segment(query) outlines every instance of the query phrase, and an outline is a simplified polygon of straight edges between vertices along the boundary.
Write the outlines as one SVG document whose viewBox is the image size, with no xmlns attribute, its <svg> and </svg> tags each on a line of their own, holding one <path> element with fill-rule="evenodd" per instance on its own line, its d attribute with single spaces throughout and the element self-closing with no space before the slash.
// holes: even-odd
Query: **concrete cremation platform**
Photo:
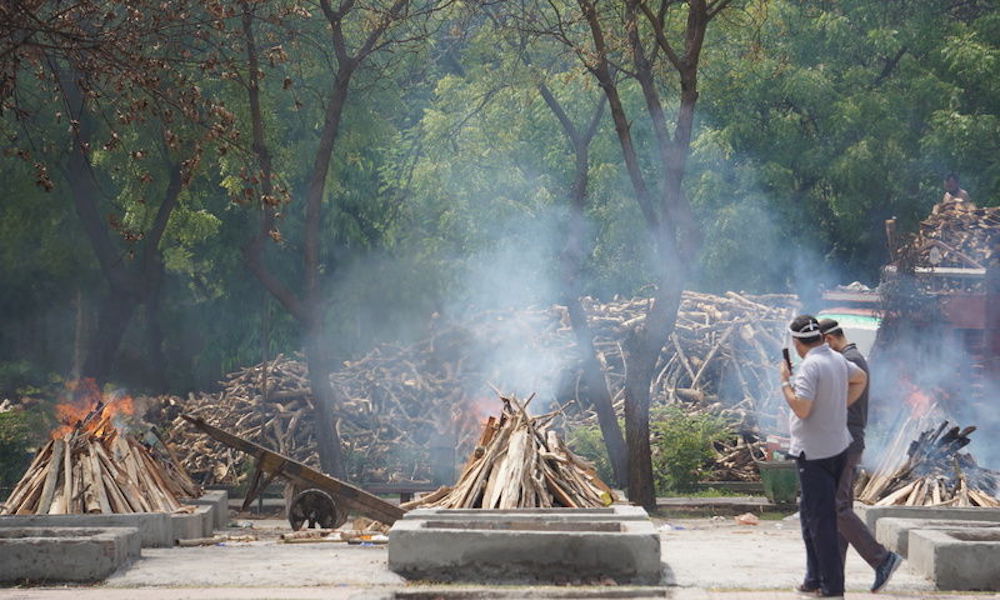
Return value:
<svg viewBox="0 0 1000 600">
<path fill-rule="evenodd" d="M 609 577 L 620 583 L 654 585 L 660 582 L 662 572 L 659 535 L 643 509 L 641 520 L 633 507 L 620 506 L 587 514 L 587 509 L 462 510 L 430 509 L 419 515 L 410 514 L 395 523 L 389 533 L 388 561 L 390 569 L 406 577 L 447 581 L 526 583 L 589 580 Z M 624 518 L 615 518 L 616 510 Z"/>
<path fill-rule="evenodd" d="M 172 547 L 178 539 L 191 539 L 211 536 L 219 521 L 219 511 L 223 510 L 223 528 L 228 517 L 228 492 L 220 489 L 221 493 L 207 494 L 196 500 L 184 502 L 196 506 L 191 514 L 144 513 L 96 514 L 40 515 L 0 515 L 0 531 L 9 528 L 38 527 L 82 527 L 95 528 L 130 527 L 138 530 L 142 547 Z"/>
<path fill-rule="evenodd" d="M 526 509 L 495 509 L 491 510 L 473 509 L 418 508 L 405 513 L 403 519 L 466 520 L 472 519 L 481 520 L 508 520 L 512 518 L 540 518 L 551 521 L 648 521 L 649 517 L 646 511 L 641 507 L 629 505 L 615 505 L 602 508 L 548 508 Z"/>
<path fill-rule="evenodd" d="M 102 528 L 125 527 L 137 529 L 142 547 L 171 547 L 175 544 L 171 515 L 164 513 L 127 513 L 125 514 L 78 514 L 56 515 L 8 515 L 0 516 L 0 535 L 5 529 L 31 527 L 54 528 L 78 527 L 89 528 Z"/>
<path fill-rule="evenodd" d="M 170 515 L 173 535 L 174 540 L 192 539 L 212 536 L 214 530 L 215 516 L 215 505 L 199 505 L 194 507 L 194 511 L 190 513 L 176 513 Z"/>
<path fill-rule="evenodd" d="M 876 538 L 880 543 L 904 556 L 908 556 L 908 544 L 910 533 L 917 530 L 930 530 L 953 531 L 994 529 L 1000 533 L 1000 522 L 982 521 L 966 521 L 946 519 L 918 519 L 882 518 L 877 522 Z"/>
<path fill-rule="evenodd" d="M 987 530 L 946 531 L 942 530 L 912 530 L 909 539 L 909 562 L 919 571 L 932 580 L 939 590 L 968 591 L 974 590 L 991 591 L 1000 591 L 1000 530 L 991 528 Z"/>
<path fill-rule="evenodd" d="M 974 507 L 945 507 L 909 506 L 869 506 L 865 511 L 865 520 L 870 530 L 877 531 L 877 523 L 879 519 L 886 518 L 920 519 L 929 520 L 951 520 L 1000 522 L 1000 508 Z"/>
<path fill-rule="evenodd" d="M 214 529 L 223 529 L 227 526 L 229 519 L 229 498 L 227 490 L 207 490 L 200 498 L 185 502 L 189 504 L 200 505 L 211 505 L 215 507 L 213 512 L 214 516 L 214 521 L 213 525 Z"/>
<path fill-rule="evenodd" d="M 137 528 L 116 527 L 100 528 L 92 527 L 0 527 L 0 581 L 92 582 L 103 580 L 121 567 L 140 557 L 141 542 Z"/>
</svg>

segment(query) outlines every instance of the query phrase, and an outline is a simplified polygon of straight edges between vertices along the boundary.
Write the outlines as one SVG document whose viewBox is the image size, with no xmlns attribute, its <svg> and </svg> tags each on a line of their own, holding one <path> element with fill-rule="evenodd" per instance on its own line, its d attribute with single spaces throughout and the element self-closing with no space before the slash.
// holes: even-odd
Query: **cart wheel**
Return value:
<svg viewBox="0 0 1000 600">
<path fill-rule="evenodd" d="M 311 528 L 318 527 L 326 529 L 334 529 L 344 524 L 347 519 L 347 512 L 339 509 L 337 505 L 329 494 L 319 489 L 307 489 L 294 496 L 287 509 L 288 518 L 293 530 L 298 531 L 304 527 Z"/>
</svg>

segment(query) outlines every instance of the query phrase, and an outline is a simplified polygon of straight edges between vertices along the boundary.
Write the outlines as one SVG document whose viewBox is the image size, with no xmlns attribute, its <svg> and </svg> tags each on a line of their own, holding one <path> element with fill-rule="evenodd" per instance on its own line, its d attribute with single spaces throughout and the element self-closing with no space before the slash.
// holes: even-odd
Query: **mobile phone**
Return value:
<svg viewBox="0 0 1000 600">
<path fill-rule="evenodd" d="M 790 357 L 789 349 L 787 347 L 782 349 L 782 354 L 787 367 L 788 367 L 789 373 L 793 372 L 792 371 L 792 363 Z"/>
</svg>

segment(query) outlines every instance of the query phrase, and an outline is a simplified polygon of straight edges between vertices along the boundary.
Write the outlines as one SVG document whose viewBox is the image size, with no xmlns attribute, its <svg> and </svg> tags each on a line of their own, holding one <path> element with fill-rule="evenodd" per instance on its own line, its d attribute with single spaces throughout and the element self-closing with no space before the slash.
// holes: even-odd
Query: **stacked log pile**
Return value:
<svg viewBox="0 0 1000 600">
<path fill-rule="evenodd" d="M 95 411 L 84 421 L 58 435 L 43 446 L 3 506 L 0 514 L 58 514 L 160 512 L 171 513 L 186 510 L 181 500 L 199 496 L 201 491 L 177 465 L 166 466 L 164 461 L 131 436 L 121 432 L 113 423 L 112 403 Z"/>
<path fill-rule="evenodd" d="M 995 250 L 993 246 L 995 233 L 1000 227 L 1000 207 L 986 207 L 980 208 L 970 202 L 943 202 L 936 205 L 929 216 L 921 222 L 918 233 L 913 243 L 919 249 L 926 250 L 929 242 L 939 242 L 948 248 L 938 246 L 942 251 L 940 266 L 968 267 L 972 261 L 984 267 L 993 256 Z"/>
<path fill-rule="evenodd" d="M 716 442 L 713 449 L 716 455 L 715 462 L 710 472 L 712 481 L 759 481 L 759 473 L 754 462 L 766 460 L 765 445 L 763 440 L 752 438 L 749 442 L 742 434 L 731 441 L 725 442 Z"/>
<path fill-rule="evenodd" d="M 972 202 L 941 202 L 934 207 L 930 215 L 920 223 L 918 231 L 900 250 L 899 255 L 904 262 L 922 267 L 984 268 L 990 264 L 996 253 L 997 234 L 1000 230 L 1000 207 L 976 207 Z M 984 291 L 982 278 L 944 277 L 940 275 L 922 282 L 926 292 L 933 293 L 944 293 L 958 291 L 980 293 Z"/>
<path fill-rule="evenodd" d="M 348 458 L 349 478 L 355 481 L 427 480 L 430 474 L 428 448 L 434 442 L 443 438 L 451 447 L 468 447 L 474 442 L 479 423 L 468 412 L 462 392 L 464 381 L 454 373 L 421 372 L 410 355 L 401 349 L 383 346 L 332 376 L 344 400 L 336 410 L 336 425 Z M 160 415 L 153 417 L 172 424 L 168 432 L 185 468 L 203 483 L 237 485 L 247 476 L 246 456 L 185 427 L 179 415 L 183 412 L 204 418 L 209 422 L 312 467 L 319 467 L 314 420 L 315 402 L 308 388 L 306 364 L 300 360 L 279 356 L 275 360 L 238 371 L 225 379 L 221 393 L 159 398 Z"/>
<path fill-rule="evenodd" d="M 785 328 L 798 307 L 797 297 L 790 295 L 749 296 L 731 292 L 719 296 L 684 291 L 674 332 L 661 351 L 651 391 L 652 404 L 684 403 L 690 410 L 728 415 L 741 431 L 756 433 L 763 431 L 783 431 L 784 424 L 776 421 L 780 397 L 775 365 L 780 358 Z M 622 341 L 631 330 L 640 325 L 649 301 L 645 299 L 621 300 L 608 304 L 600 304 L 589 298 L 583 298 L 595 336 L 595 344 L 618 409 L 623 402 L 625 373 Z M 759 416 L 773 415 L 775 419 L 760 423 Z"/>
<path fill-rule="evenodd" d="M 531 397 L 522 405 L 514 398 L 500 398 L 503 404 L 500 418 L 490 416 L 478 443 L 454 486 L 445 486 L 416 501 L 406 504 L 405 508 L 423 507 L 500 509 L 565 507 L 570 508 L 600 507 L 610 505 L 615 499 L 613 491 L 599 479 L 593 466 L 572 453 L 549 425 L 557 413 L 533 417 L 526 412 Z"/>
<path fill-rule="evenodd" d="M 530 361 L 552 361 L 552 369 L 537 369 L 552 381 L 531 381 L 532 388 L 563 388 L 559 426 L 570 427 L 595 420 L 592 412 L 579 406 L 575 398 L 579 359 L 565 306 L 479 313 L 458 324 L 435 323 L 427 338 L 413 345 L 381 345 L 357 361 L 346 362 L 331 378 L 343 401 L 337 412 L 337 427 L 345 447 L 349 479 L 360 482 L 430 479 L 429 445 L 446 444 L 464 456 L 475 443 L 484 415 L 480 407 L 487 382 L 518 390 L 505 379 L 519 367 L 492 357 L 519 355 Z M 692 411 L 726 412 L 740 429 L 751 434 L 780 427 L 775 423 L 760 423 L 755 415 L 768 413 L 778 406 L 776 358 L 780 356 L 781 336 L 796 303 L 794 296 L 748 296 L 732 293 L 722 296 L 685 292 L 676 331 L 661 353 L 653 389 L 653 404 L 679 402 Z M 178 415 L 185 411 L 313 467 L 318 466 L 311 395 L 304 362 L 280 356 L 273 361 L 240 370 L 221 381 L 221 392 L 160 399 L 160 422 L 173 425 L 168 432 L 185 468 L 203 484 L 237 484 L 246 476 L 245 457 L 192 432 L 181 423 Z M 605 303 L 583 298 L 596 345 L 617 410 L 621 411 L 624 391 L 623 339 L 642 321 L 648 299 L 618 299 Z M 756 479 L 748 444 L 734 442 L 731 448 L 719 448 L 722 469 L 741 479 Z"/>
<path fill-rule="evenodd" d="M 997 497 L 1000 473 L 979 467 L 971 454 L 959 451 L 972 441 L 968 436 L 977 428 L 973 425 L 963 429 L 958 426 L 948 428 L 948 420 L 937 427 L 924 430 L 912 441 L 904 454 L 900 451 L 899 435 L 893 445 L 885 451 L 882 463 L 868 479 L 859 480 L 856 490 L 856 497 L 864 503 L 880 505 L 935 506 L 969 506 L 1000 507 Z"/>
</svg>

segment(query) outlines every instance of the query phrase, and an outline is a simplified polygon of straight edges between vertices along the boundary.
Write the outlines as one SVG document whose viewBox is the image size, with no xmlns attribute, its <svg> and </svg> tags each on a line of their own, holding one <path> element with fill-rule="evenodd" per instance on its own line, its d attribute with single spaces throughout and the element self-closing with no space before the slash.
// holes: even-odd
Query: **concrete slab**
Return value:
<svg viewBox="0 0 1000 600">
<path fill-rule="evenodd" d="M 215 514 L 217 509 L 215 505 L 198 505 L 195 510 L 195 514 L 202 516 L 202 537 L 211 537 L 214 532 L 216 519 Z"/>
<path fill-rule="evenodd" d="M 127 514 L 81 514 L 59 515 L 0 515 L 0 531 L 4 528 L 45 527 L 82 527 L 95 528 L 130 527 L 138 530 L 142 547 L 172 547 L 175 542 L 170 514 L 162 513 L 131 513 Z"/>
<path fill-rule="evenodd" d="M 404 577 L 445 581 L 464 581 L 520 583 L 589 581 L 609 577 L 620 583 L 654 585 L 659 583 L 663 575 L 659 536 L 651 521 L 592 521 L 555 520 L 512 517 L 506 520 L 448 519 L 425 520 L 404 518 L 395 523 L 389 533 L 388 568 Z"/>
<path fill-rule="evenodd" d="M 141 541 L 137 528 L 37 527 L 7 527 L 0 530 L 0 582 L 14 582 L 28 580 L 35 582 L 92 582 L 104 580 L 121 567 L 140 557 Z"/>
<path fill-rule="evenodd" d="M 931 579 L 939 590 L 964 590 L 1000 591 L 1000 530 L 983 530 L 944 531 L 940 530 L 912 530 L 909 539 L 909 562 Z"/>
<path fill-rule="evenodd" d="M 172 538 L 171 545 L 175 544 L 176 540 L 200 538 L 205 537 L 205 517 L 203 512 L 197 512 L 193 513 L 178 513 L 169 515 L 172 531 Z"/>
<path fill-rule="evenodd" d="M 883 506 L 870 506 L 865 511 L 864 517 L 870 530 L 877 531 L 877 521 L 882 518 L 898 518 L 936 520 L 955 520 L 1000 522 L 1000 508 L 969 507 Z"/>
<path fill-rule="evenodd" d="M 927 530 L 960 531 L 972 528 L 977 529 L 995 528 L 1000 532 L 1000 522 L 980 521 L 939 520 L 888 518 L 883 518 L 878 520 L 876 532 L 876 540 L 905 557 L 908 556 L 908 541 L 910 532 L 914 530 Z"/>
<path fill-rule="evenodd" d="M 278 544 L 278 535 L 291 531 L 286 520 L 277 518 L 253 521 L 253 529 L 230 529 L 225 532 L 236 535 L 255 533 L 260 541 L 187 548 L 143 549 L 140 561 L 110 577 L 101 588 L 71 588 L 58 590 L 64 600 L 194 600 L 226 598 L 232 600 L 289 600 L 350 598 L 356 600 L 390 599 L 395 591 L 427 591 L 425 598 L 495 598 L 497 590 L 506 590 L 507 597 L 530 598 L 546 597 L 560 589 L 565 597 L 581 597 L 585 591 L 606 598 L 627 586 L 498 586 L 494 584 L 430 584 L 405 580 L 387 569 L 388 546 L 366 546 L 337 543 Z M 758 526 L 743 525 L 731 519 L 700 518 L 665 521 L 655 520 L 660 529 L 662 559 L 668 566 L 670 600 L 797 600 L 793 588 L 801 581 L 806 561 L 798 522 L 762 520 Z M 881 595 L 894 600 L 922 598 L 945 600 L 971 599 L 970 592 L 938 593 L 928 580 L 905 561 Z M 868 599 L 874 571 L 855 552 L 849 551 L 845 567 L 848 599 Z M 36 588 L 16 590 L 19 600 L 54 600 Z M 650 592 L 660 588 L 644 586 Z"/>
<path fill-rule="evenodd" d="M 464 520 L 509 520 L 513 518 L 524 520 L 571 521 L 603 521 L 607 520 L 622 521 L 648 520 L 649 516 L 643 508 L 630 505 L 614 505 L 604 508 L 549 508 L 527 509 L 460 509 L 420 508 L 409 511 L 404 515 L 403 519 Z"/>
<path fill-rule="evenodd" d="M 200 498 L 187 501 L 188 504 L 201 505 L 211 505 L 215 506 L 214 517 L 214 529 L 223 529 L 227 526 L 229 519 L 228 491 L 223 489 L 221 490 L 207 490 Z"/>
</svg>

